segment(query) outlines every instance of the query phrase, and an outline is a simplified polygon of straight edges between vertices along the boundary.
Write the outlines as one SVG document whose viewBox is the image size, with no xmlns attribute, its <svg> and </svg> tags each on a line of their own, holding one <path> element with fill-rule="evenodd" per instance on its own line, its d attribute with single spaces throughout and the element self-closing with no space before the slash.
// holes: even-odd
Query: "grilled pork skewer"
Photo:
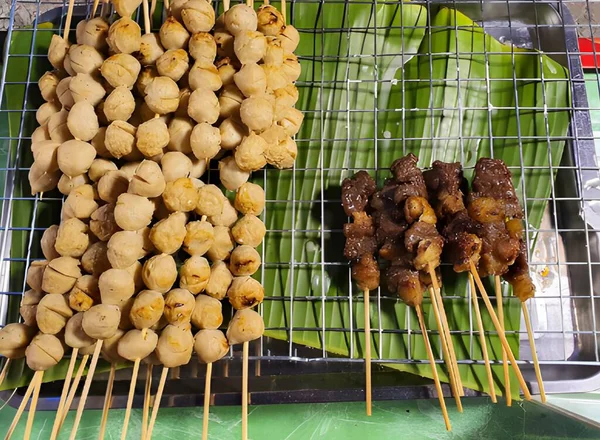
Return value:
<svg viewBox="0 0 600 440">
<path fill-rule="evenodd" d="M 483 220 L 492 218 L 496 221 L 504 223 L 505 227 L 504 239 L 502 245 L 509 257 L 506 262 L 506 266 L 500 264 L 490 265 L 485 275 L 495 275 L 496 296 L 500 305 L 502 301 L 502 293 L 500 287 L 500 275 L 513 287 L 513 293 L 521 302 L 533 359 L 536 376 L 540 390 L 541 402 L 546 403 L 546 397 L 526 302 L 535 295 L 535 286 L 529 274 L 529 268 L 527 258 L 527 247 L 524 239 L 523 224 L 523 210 L 518 199 L 512 180 L 511 172 L 503 161 L 496 159 L 482 158 L 476 164 L 470 197 L 471 203 L 474 207 L 470 211 L 472 215 Z"/>
<path fill-rule="evenodd" d="M 435 161 L 430 170 L 423 172 L 432 205 L 440 222 L 439 228 L 445 240 L 444 259 L 452 264 L 456 273 L 464 272 L 469 270 L 469 261 L 478 262 L 481 256 L 481 241 L 477 235 L 480 225 L 469 217 L 464 202 L 464 193 L 467 183 L 463 176 L 461 163 L 446 163 L 439 161 Z M 479 307 L 475 292 L 472 296 L 484 360 L 492 402 L 497 403 L 495 389 Z"/>
<path fill-rule="evenodd" d="M 352 263 L 352 277 L 364 294 L 365 348 L 366 409 L 367 415 L 370 416 L 372 411 L 371 370 L 371 349 L 369 292 L 379 287 L 380 275 L 379 267 L 374 255 L 377 250 L 377 245 L 375 237 L 375 228 L 372 217 L 365 211 L 369 206 L 369 200 L 376 190 L 376 182 L 364 171 L 360 171 L 352 177 L 345 179 L 342 184 L 342 204 L 347 215 L 353 218 L 353 222 L 344 224 L 344 234 L 346 238 L 344 253 L 346 257 Z"/>
<path fill-rule="evenodd" d="M 432 372 L 447 430 L 452 430 L 443 395 L 421 308 L 425 286 L 434 282 L 430 275 L 436 278 L 435 268 L 440 264 L 443 241 L 435 226 L 436 218 L 426 199 L 427 192 L 421 171 L 417 167 L 417 157 L 410 154 L 393 162 L 391 169 L 394 178 L 387 180 L 384 188 L 373 197 L 372 205 L 376 212 L 374 216 L 378 225 L 377 238 L 381 247 L 380 256 L 390 262 L 386 275 L 388 290 L 399 295 L 406 304 L 415 308 L 432 368 Z M 449 361 L 448 349 L 443 332 L 436 300 L 432 294 L 432 306 L 437 320 L 445 356 Z M 460 397 L 457 391 L 452 367 L 448 365 L 448 370 L 453 393 L 460 409 Z"/>
</svg>

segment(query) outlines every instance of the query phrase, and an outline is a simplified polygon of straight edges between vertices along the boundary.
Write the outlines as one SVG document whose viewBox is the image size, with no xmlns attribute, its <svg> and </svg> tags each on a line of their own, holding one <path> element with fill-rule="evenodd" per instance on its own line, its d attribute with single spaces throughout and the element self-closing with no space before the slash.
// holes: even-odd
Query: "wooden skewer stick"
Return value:
<svg viewBox="0 0 600 440">
<path fill-rule="evenodd" d="M 151 2 L 150 11 L 150 15 L 153 16 L 156 8 L 157 0 L 152 0 Z"/>
<path fill-rule="evenodd" d="M 104 403 L 99 434 L 98 439 L 103 440 L 104 439 L 109 410 L 111 406 L 112 394 L 115 376 L 116 371 L 115 364 L 111 362 L 111 364 Z"/>
<path fill-rule="evenodd" d="M 61 423 L 61 418 L 64 406 L 69 393 L 70 385 L 73 375 L 75 365 L 77 360 L 78 348 L 73 348 L 67 372 L 65 377 L 60 399 L 57 409 L 54 423 L 51 434 L 51 440 L 56 439 L 58 432 L 59 426 Z"/>
<path fill-rule="evenodd" d="M 448 345 L 450 366 L 454 372 L 454 377 L 456 381 L 456 386 L 459 396 L 464 396 L 464 392 L 457 361 L 454 345 L 452 339 L 443 301 L 440 288 L 435 270 L 430 263 L 428 266 L 428 271 L 431 279 L 435 297 L 440 313 L 440 317 L 442 321 L 442 327 L 439 329 L 443 330 L 446 341 Z"/>
<path fill-rule="evenodd" d="M 242 375 L 242 440 L 247 440 L 248 436 L 248 364 L 249 346 L 249 342 L 247 341 L 243 343 Z"/>
<path fill-rule="evenodd" d="M 10 358 L 6 358 L 6 360 L 5 364 L 0 373 L 0 384 L 1 386 L 6 377 L 11 363 L 11 359 Z"/>
<path fill-rule="evenodd" d="M 151 33 L 150 14 L 149 9 L 148 0 L 143 0 L 143 10 L 144 18 L 145 34 L 147 34 Z"/>
<path fill-rule="evenodd" d="M 94 351 L 84 386 L 80 400 L 77 410 L 75 421 L 70 435 L 70 440 L 75 440 L 78 428 L 83 412 L 93 377 L 97 364 L 100 354 L 103 343 L 103 340 L 98 340 L 96 343 L 96 347 Z"/>
<path fill-rule="evenodd" d="M 206 373 L 205 385 L 204 396 L 203 421 L 202 440 L 207 440 L 208 438 L 209 409 L 210 409 L 211 386 L 212 366 L 212 362 L 207 364 Z"/>
<path fill-rule="evenodd" d="M 474 307 L 479 336 L 487 377 L 490 390 L 490 396 L 493 403 L 497 403 L 497 399 L 491 367 L 487 350 L 487 346 L 481 314 L 475 285 L 472 274 L 469 273 L 469 282 L 473 306 Z"/>
<path fill-rule="evenodd" d="M 443 326 L 440 314 L 439 305 L 435 293 L 435 288 L 433 287 L 429 289 L 431 297 L 431 302 L 437 326 L 439 330 L 439 335 L 441 340 L 442 350 L 444 356 L 448 371 L 450 386 L 455 399 L 458 411 L 463 413 L 463 408 L 460 394 L 458 390 L 458 383 L 456 377 L 456 372 L 452 365 L 452 359 L 449 352 L 448 342 L 443 330 Z"/>
<path fill-rule="evenodd" d="M 39 375 L 42 371 L 36 371 L 30 382 L 25 394 L 9 428 L 5 436 L 5 440 L 9 440 L 11 438 L 14 431 L 17 425 L 34 390 L 36 386 Z"/>
<path fill-rule="evenodd" d="M 506 350 L 502 349 L 502 357 L 504 377 L 504 391 L 507 405 L 509 408 L 512 404 L 512 399 L 510 381 L 510 375 L 507 355 L 506 354 Z M 495 283 L 495 290 L 497 305 L 497 311 L 498 319 L 501 325 L 503 333 L 505 330 L 504 322 L 503 303 L 503 296 L 502 294 L 500 277 L 495 275 L 494 279 Z"/>
<path fill-rule="evenodd" d="M 364 292 L 364 316 L 365 350 L 365 368 L 366 390 L 366 412 L 367 416 L 372 416 L 372 393 L 371 354 L 371 339 L 370 316 L 370 293 L 368 288 Z"/>
<path fill-rule="evenodd" d="M 224 11 L 228 11 L 230 8 L 230 0 L 223 0 Z M 208 163 L 207 164 L 208 166 Z"/>
<path fill-rule="evenodd" d="M 99 0 L 94 0 L 91 16 L 90 18 L 94 18 L 97 11 L 97 9 L 99 4 Z"/>
<path fill-rule="evenodd" d="M 129 392 L 126 409 L 124 421 L 121 434 L 121 440 L 126 440 L 128 427 L 135 390 L 136 383 L 139 370 L 140 360 L 138 357 L 134 362 Z"/>
<path fill-rule="evenodd" d="M 156 419 L 165 385 L 169 369 L 168 367 L 163 367 L 161 374 L 157 391 L 155 398 L 151 417 L 147 432 L 146 440 L 150 440 L 152 436 L 152 433 Z"/>
<path fill-rule="evenodd" d="M 425 347 L 427 351 L 429 360 L 432 370 L 432 374 L 437 392 L 445 424 L 448 431 L 451 431 L 451 426 L 441 386 L 433 353 L 431 347 L 426 327 L 424 321 L 420 304 L 415 306 L 415 307 L 421 331 L 424 339 Z"/>
<path fill-rule="evenodd" d="M 527 306 L 525 302 L 521 302 L 522 308 L 523 313 L 529 340 L 536 377 L 539 386 L 541 402 L 546 403 L 547 399 L 543 382 L 536 349 L 535 342 Z"/>
<path fill-rule="evenodd" d="M 470 265 L 470 271 L 480 292 L 498 335 L 503 346 L 506 351 L 512 367 L 516 375 L 526 400 L 531 400 L 531 395 L 512 351 L 496 315 L 493 307 L 473 262 L 471 260 Z"/>
<path fill-rule="evenodd" d="M 64 41 L 68 41 L 68 37 L 70 29 L 72 19 L 74 4 L 74 0 L 69 0 L 67 14 L 63 36 Z"/>
<path fill-rule="evenodd" d="M 44 371 L 40 371 L 38 376 L 33 395 L 27 419 L 25 431 L 24 436 L 24 440 L 30 440 L 37 404 L 43 379 Z"/>
<path fill-rule="evenodd" d="M 79 385 L 84 370 L 87 364 L 88 358 L 89 360 L 89 355 L 84 355 L 79 366 L 74 379 L 70 387 L 68 396 L 65 404 L 62 409 L 59 425 L 56 434 L 57 437 L 66 418 L 69 411 Z"/>
<path fill-rule="evenodd" d="M 145 388 L 143 409 L 142 422 L 142 433 L 141 438 L 145 439 L 147 431 L 151 394 L 152 374 L 153 368 L 153 364 L 149 363 L 147 366 Z"/>
<path fill-rule="evenodd" d="M 281 0 L 281 14 L 282 12 L 283 21 L 284 25 L 285 25 L 287 21 L 286 18 L 286 4 L 285 0 Z"/>
<path fill-rule="evenodd" d="M 167 15 L 170 16 L 170 4 L 169 0 L 164 0 L 164 5 L 166 12 L 167 10 Z"/>
</svg>

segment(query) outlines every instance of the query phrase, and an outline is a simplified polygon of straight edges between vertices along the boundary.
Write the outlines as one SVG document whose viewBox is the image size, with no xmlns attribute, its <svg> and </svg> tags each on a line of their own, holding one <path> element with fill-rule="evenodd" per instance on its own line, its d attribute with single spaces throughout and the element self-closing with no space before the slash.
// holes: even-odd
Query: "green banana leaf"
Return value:
<svg viewBox="0 0 600 440">
<path fill-rule="evenodd" d="M 342 254 L 344 239 L 340 229 L 346 218 L 338 201 L 341 181 L 356 169 L 374 169 L 380 183 L 389 174 L 386 170 L 394 159 L 412 151 L 419 156 L 421 166 L 429 166 L 433 160 L 460 161 L 467 167 L 473 166 L 477 159 L 492 154 L 517 167 L 513 174 L 519 196 L 523 196 L 523 180 L 527 183 L 527 208 L 529 223 L 538 228 L 550 191 L 550 172 L 526 168 L 533 165 L 559 165 L 565 142 L 546 140 L 566 135 L 570 115 L 564 109 L 570 105 L 567 70 L 543 54 L 502 45 L 457 10 L 442 8 L 432 16 L 428 27 L 428 9 L 411 3 L 369 5 L 349 2 L 345 5 L 323 3 L 320 9 L 296 5 L 296 27 L 305 28 L 316 26 L 318 33 L 303 33 L 298 53 L 305 56 L 302 80 L 312 85 L 301 91 L 300 109 L 309 110 L 297 139 L 300 148 L 295 171 L 266 172 L 267 199 L 286 202 L 270 204 L 265 217 L 269 229 L 287 232 L 269 234 L 265 242 L 265 287 L 272 299 L 263 305 L 267 334 L 343 356 L 362 357 L 364 344 L 362 295 L 350 282 L 349 271 Z M 372 302 L 370 313 L 374 356 L 382 360 L 427 360 L 416 318 L 405 305 L 381 292 Z M 451 329 L 473 334 L 465 276 L 443 271 L 444 293 Z M 509 300 L 505 306 L 505 325 L 513 352 L 518 355 L 519 341 L 517 333 L 520 323 L 520 303 Z M 464 385 L 477 390 L 490 391 L 482 365 L 460 365 Z M 471 337 L 452 335 L 458 359 L 483 359 L 476 333 L 471 344 Z M 397 363 L 385 366 L 431 378 L 429 365 Z M 493 360 L 501 359 L 501 346 L 493 331 L 486 336 Z M 500 364 L 493 367 L 497 393 L 504 390 Z M 437 329 L 428 303 L 424 307 L 428 328 Z M 493 329 L 488 313 L 482 309 L 484 328 Z M 432 344 L 439 353 L 439 338 L 432 337 Z M 512 395 L 519 395 L 514 376 Z M 527 169 L 521 177 L 520 164 Z"/>
</svg>

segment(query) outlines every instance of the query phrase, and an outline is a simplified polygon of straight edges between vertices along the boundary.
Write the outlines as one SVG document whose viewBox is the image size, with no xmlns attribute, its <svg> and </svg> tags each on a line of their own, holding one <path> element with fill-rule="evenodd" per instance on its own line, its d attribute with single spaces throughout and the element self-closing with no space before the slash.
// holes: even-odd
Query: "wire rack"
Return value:
<svg viewBox="0 0 600 440">
<path fill-rule="evenodd" d="M 279 287 L 272 289 L 259 309 L 266 318 L 280 312 L 280 325 L 267 326 L 267 335 L 255 344 L 256 374 L 360 372 L 363 325 L 357 311 L 363 295 L 351 283 L 349 267 L 343 259 L 340 245 L 343 241 L 339 189 L 341 180 L 359 169 L 368 169 L 381 181 L 388 175 L 389 155 L 400 157 L 418 142 L 430 148 L 431 158 L 437 158 L 435 146 L 447 141 L 461 145 L 459 158 L 469 173 L 474 163 L 467 145 L 488 142 L 491 156 L 498 154 L 493 145 L 509 139 L 520 146 L 533 144 L 545 154 L 547 165 L 521 162 L 510 169 L 519 177 L 520 195 L 529 221 L 531 207 L 543 203 L 546 208 L 538 226 L 526 221 L 531 270 L 538 285 L 538 295 L 530 306 L 547 391 L 588 390 L 600 387 L 599 304 L 597 296 L 599 279 L 600 185 L 596 156 L 600 143 L 600 134 L 594 131 L 591 116 L 600 117 L 600 100 L 588 105 L 587 90 L 600 95 L 600 71 L 597 61 L 584 77 L 580 56 L 587 55 L 598 61 L 596 49 L 584 54 L 578 48 L 577 35 L 594 36 L 597 32 L 596 15 L 600 20 L 600 1 L 523 1 L 469 0 L 442 3 L 410 2 L 423 8 L 424 21 L 411 25 L 402 20 L 386 23 L 378 17 L 406 14 L 406 4 L 385 1 L 297 0 L 289 2 L 289 19 L 299 30 L 302 38 L 312 42 L 312 49 L 297 52 L 305 73 L 297 84 L 303 97 L 298 105 L 313 130 L 301 131 L 296 140 L 301 153 L 317 159 L 300 161 L 290 170 L 269 169 L 255 173 L 254 180 L 266 188 L 267 202 L 263 218 L 269 230 L 262 251 L 262 281 L 279 279 Z M 24 273 L 32 261 L 43 258 L 38 244 L 45 228 L 58 221 L 63 200 L 59 193 L 33 197 L 17 190 L 26 182 L 30 161 L 29 147 L 35 123 L 35 112 L 41 101 L 36 80 L 50 65 L 45 61 L 50 34 L 62 31 L 67 4 L 61 1 L 12 0 L 0 84 L 0 123 L 2 202 L 0 229 L 0 326 L 17 319 L 19 298 L 26 289 Z M 389 107 L 385 91 L 394 86 L 403 92 L 413 86 L 433 90 L 435 81 L 404 77 L 403 62 L 418 57 L 434 62 L 429 52 L 386 43 L 388 37 L 419 32 L 429 35 L 440 28 L 431 25 L 436 9 L 443 5 L 465 14 L 488 34 L 509 47 L 515 73 L 504 81 L 509 92 L 518 95 L 521 81 L 514 65 L 520 47 L 540 51 L 570 71 L 562 81 L 571 96 L 571 104 L 552 109 L 570 114 L 569 131 L 553 136 L 546 86 L 534 106 L 493 107 L 490 98 L 475 106 L 459 93 L 457 103 L 435 102 Z M 405 345 L 406 357 L 386 357 L 383 349 L 374 351 L 374 362 L 384 366 L 423 364 L 428 358 L 413 347 L 419 335 L 414 317 L 405 312 L 394 326 L 388 326 L 385 314 L 398 308 L 398 299 L 380 288 L 372 296 L 373 344 L 381 348 L 390 337 L 400 337 Z M 472 135 L 462 124 L 468 112 L 484 112 L 488 121 L 501 110 L 514 110 L 517 116 L 534 111 L 541 116 L 546 133 L 527 136 L 519 126 L 514 136 L 497 136 L 490 127 L 488 133 Z M 469 318 L 467 327 L 452 329 L 452 335 L 465 341 L 467 354 L 458 361 L 462 364 L 482 365 L 469 291 L 453 292 L 446 289 L 446 308 L 460 302 Z M 403 122 L 419 112 L 459 114 L 458 125 L 447 131 L 411 137 Z M 496 79 L 491 75 L 476 79 L 456 67 L 452 82 L 459 87 L 475 87 L 488 97 Z M 532 197 L 527 190 L 530 176 L 537 172 L 548 173 L 549 197 Z M 483 55 L 488 70 L 495 54 L 484 47 L 483 51 L 451 52 L 442 55 L 458 62 L 464 56 Z M 523 325 L 521 331 L 507 331 L 521 340 L 520 361 L 527 370 L 531 357 Z M 20 28 L 17 11 L 23 8 L 39 20 Z M 92 4 L 76 2 L 75 15 L 81 19 L 89 13 Z M 541 74 L 526 80 L 544 85 L 559 81 Z M 388 76 L 384 67 L 400 59 L 398 76 Z M 349 318 L 334 326 L 330 315 L 345 312 Z M 370 11 L 364 18 L 349 24 L 355 10 Z M 28 40 L 27 50 L 10 43 L 17 36 Z M 334 339 L 343 339 L 344 351 L 329 350 Z M 394 134 L 385 128 L 391 119 L 403 128 Z M 552 157 L 553 145 L 565 144 L 561 157 Z M 359 49 L 349 43 L 358 37 L 365 42 Z M 225 361 L 222 376 L 233 374 Z M 289 187 L 287 194 L 279 189 L 278 181 Z M 314 315 L 311 319 L 298 315 L 308 310 Z M 341 11 L 338 25 L 330 18 Z M 327 50 L 333 40 L 338 52 Z M 319 341 L 306 349 L 307 340 Z M 535 391 L 534 375 L 528 375 Z M 332 76 L 330 66 L 339 66 Z M 448 28 L 458 32 L 459 24 Z M 532 61 L 540 58 L 531 51 Z"/>
</svg>

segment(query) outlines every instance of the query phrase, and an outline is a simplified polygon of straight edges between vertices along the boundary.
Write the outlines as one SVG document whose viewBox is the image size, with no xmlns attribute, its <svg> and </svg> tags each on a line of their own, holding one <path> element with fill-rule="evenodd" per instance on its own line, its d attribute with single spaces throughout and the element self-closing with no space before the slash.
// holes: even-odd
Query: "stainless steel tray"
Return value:
<svg viewBox="0 0 600 440">
<path fill-rule="evenodd" d="M 600 388 L 600 352 L 598 348 L 599 327 L 596 318 L 600 311 L 598 300 L 600 251 L 598 236 L 600 229 L 600 183 L 589 108 L 577 44 L 576 26 L 565 2 L 473 0 L 431 3 L 430 8 L 446 5 L 462 11 L 500 41 L 523 47 L 541 50 L 569 69 L 572 100 L 572 122 L 562 163 L 555 169 L 557 173 L 544 221 L 538 231 L 528 230 L 538 236 L 531 263 L 533 271 L 545 270 L 544 287 L 530 306 L 547 392 L 586 391 Z M 264 338 L 251 348 L 251 404 L 348 400 L 364 399 L 362 360 L 331 356 L 320 350 L 311 349 L 287 342 Z M 22 126 L 18 138 L 2 138 L 9 151 L 9 162 L 0 170 L 5 180 L 1 222 L 0 325 L 9 309 L 9 299 L 21 295 L 23 290 L 11 292 L 8 276 L 12 265 L 26 266 L 32 258 L 30 245 L 40 238 L 43 228 L 33 225 L 21 228 L 12 224 L 12 213 L 23 203 L 32 204 L 35 214 L 40 198 L 13 197 L 14 180 L 19 172 L 19 154 L 31 132 L 30 127 Z M 378 359 L 374 365 L 374 399 L 397 399 L 431 397 L 433 393 L 428 381 L 412 378 L 405 385 L 403 376 L 382 366 L 390 362 L 420 362 L 414 359 L 402 360 Z M 191 362 L 167 382 L 162 405 L 173 406 L 201 405 L 204 367 Z M 241 403 L 239 353 L 235 352 L 232 356 L 215 366 L 213 390 L 215 404 L 237 404 Z M 124 407 L 131 374 L 126 370 L 118 372 L 112 407 Z M 531 355 L 525 332 L 521 332 L 521 350 L 522 368 L 533 391 L 537 392 L 537 384 L 529 360 Z M 51 409 L 56 407 L 62 384 L 54 383 L 43 386 L 38 408 Z M 88 407 L 102 408 L 107 376 L 97 375 L 91 390 Z M 55 3 L 58 7 L 41 16 L 38 22 L 60 23 L 66 9 L 65 3 Z M 29 245 L 26 255 L 11 256 L 12 240 L 25 240 Z M 22 108 L 1 108 L 0 113 L 31 111 L 26 96 Z M 135 404 L 140 406 L 144 377 L 142 367 Z M 328 4 L 344 3 L 344 0 L 321 1 L 321 13 L 326 15 Z M 32 48 L 31 58 L 44 56 L 46 48 Z M 292 21 L 297 3 L 317 3 L 310 0 L 292 0 Z M 0 83 L 0 99 L 5 95 L 7 85 L 4 81 Z M 76 15 L 85 16 L 87 7 L 76 7 Z M 23 83 L 34 88 L 37 78 L 28 78 Z M 325 87 L 322 81 L 304 85 L 316 88 Z M 8 45 L 4 60 L 19 56 L 10 52 Z M 301 262 L 279 262 L 299 269 Z M 20 389 L 10 405 L 19 404 Z M 345 36 L 346 29 L 339 29 L 339 37 Z M 0 397 L 6 399 L 11 392 L 3 392 Z M 159 373 L 155 367 L 154 374 L 156 385 Z M 320 200 L 320 206 L 333 200 Z M 300 32 L 314 32 L 306 27 Z M 6 41 L 11 40 L 12 26 Z M 60 204 L 59 199 L 47 201 Z"/>
</svg>

